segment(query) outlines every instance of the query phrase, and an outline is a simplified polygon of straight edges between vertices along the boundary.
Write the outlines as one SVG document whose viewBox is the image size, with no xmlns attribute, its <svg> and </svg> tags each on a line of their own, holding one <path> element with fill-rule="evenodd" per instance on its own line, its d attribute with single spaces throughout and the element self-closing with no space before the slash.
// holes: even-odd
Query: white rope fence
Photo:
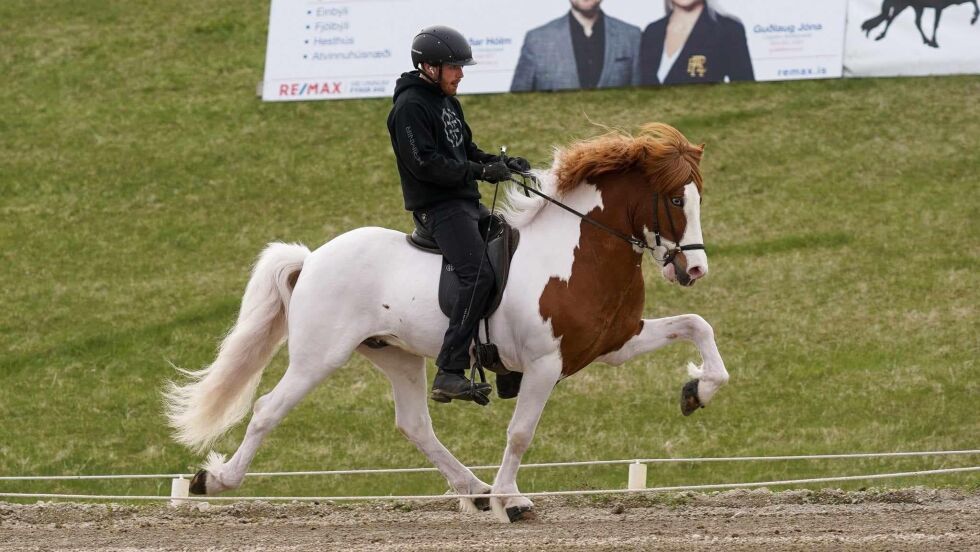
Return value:
<svg viewBox="0 0 980 552">
<path fill-rule="evenodd" d="M 764 461 L 895 458 L 975 455 L 980 454 L 980 448 L 971 450 L 834 454 L 779 456 L 704 457 L 698 458 L 654 458 L 623 460 L 605 460 L 525 464 L 520 468 L 572 467 L 629 464 L 628 484 L 626 489 L 550 491 L 513 494 L 336 496 L 264 497 L 192 497 L 188 496 L 190 474 L 171 474 L 27 476 L 0 476 L 0 481 L 53 481 L 76 480 L 151 479 L 171 479 L 171 496 L 102 495 L 0 492 L 0 498 L 19 498 L 121 501 L 171 501 L 172 505 L 193 501 L 341 502 L 348 501 L 429 501 L 468 498 L 488 498 L 606 495 L 750 488 L 909 477 L 928 475 L 963 473 L 980 471 L 980 466 L 891 473 L 738 483 L 728 483 L 659 487 L 646 487 L 647 464 Z M 251 477 L 422 473 L 438 471 L 435 467 L 420 468 L 402 468 L 273 472 L 255 472 L 246 474 Z M 472 466 L 471 470 L 498 469 L 499 465 Z"/>
<path fill-rule="evenodd" d="M 572 496 L 607 495 L 749 488 L 847 481 L 908 477 L 926 475 L 971 472 L 980 471 L 980 466 L 879 474 L 740 483 L 732 483 L 625 489 L 555 491 L 516 493 L 422 495 L 332 496 L 317 497 L 311 496 L 285 497 L 247 497 L 212 496 L 204 497 L 181 497 L 180 500 L 209 502 L 214 501 L 321 502 L 366 501 L 428 501 L 485 498 Z M 0 497 L 17 498 L 34 498 L 92 500 L 119 500 L 150 501 L 173 500 L 170 496 L 154 496 L 55 494 L 0 493 Z"/>
<path fill-rule="evenodd" d="M 612 465 L 676 463 L 729 462 L 752 461 L 779 461 L 886 458 L 968 455 L 980 455 L 980 448 L 971 450 L 898 452 L 880 453 L 825 454 L 815 455 L 715 457 L 673 458 L 648 458 L 621 460 L 580 461 L 521 464 L 520 469 Z M 276 472 L 256 472 L 246 473 L 247 477 L 348 475 L 375 474 L 396 474 L 438 472 L 436 467 L 421 467 L 419 468 L 390 468 Z M 50 476 L 44 475 L 22 476 L 0 476 L 0 481 L 42 481 L 75 480 L 148 479 L 161 479 L 190 478 L 193 474 L 179 474 L 89 475 L 70 475 Z M 498 470 L 500 465 L 479 465 L 469 467 L 470 470 Z"/>
</svg>

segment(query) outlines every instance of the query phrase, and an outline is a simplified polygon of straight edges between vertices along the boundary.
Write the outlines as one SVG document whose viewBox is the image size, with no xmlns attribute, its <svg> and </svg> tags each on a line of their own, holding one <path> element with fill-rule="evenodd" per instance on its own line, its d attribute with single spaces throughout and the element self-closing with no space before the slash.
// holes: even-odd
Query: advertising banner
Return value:
<svg viewBox="0 0 980 552">
<path fill-rule="evenodd" d="M 694 11 L 676 8 L 671 0 L 498 0 L 492 3 L 479 0 L 272 0 L 264 81 L 261 94 L 266 101 L 286 101 L 391 96 L 397 76 L 411 69 L 410 44 L 419 29 L 435 24 L 448 25 L 460 31 L 469 39 L 477 65 L 466 67 L 461 93 L 476 93 L 757 80 L 778 80 L 840 77 L 843 60 L 843 36 L 847 0 L 706 0 Z"/>
<path fill-rule="evenodd" d="M 980 73 L 980 26 L 977 22 L 980 11 L 976 3 L 968 0 L 849 0 L 844 67 L 846 76 L 889 76 Z"/>
</svg>

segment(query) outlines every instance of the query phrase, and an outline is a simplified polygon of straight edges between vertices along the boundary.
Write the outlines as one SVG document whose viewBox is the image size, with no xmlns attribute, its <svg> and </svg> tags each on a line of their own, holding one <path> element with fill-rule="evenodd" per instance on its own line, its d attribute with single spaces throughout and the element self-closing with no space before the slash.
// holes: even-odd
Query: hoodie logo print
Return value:
<svg viewBox="0 0 980 552">
<path fill-rule="evenodd" d="M 458 147 L 462 144 L 463 140 L 462 124 L 455 112 L 447 107 L 444 107 L 442 113 L 442 119 L 447 139 L 452 147 Z"/>
</svg>

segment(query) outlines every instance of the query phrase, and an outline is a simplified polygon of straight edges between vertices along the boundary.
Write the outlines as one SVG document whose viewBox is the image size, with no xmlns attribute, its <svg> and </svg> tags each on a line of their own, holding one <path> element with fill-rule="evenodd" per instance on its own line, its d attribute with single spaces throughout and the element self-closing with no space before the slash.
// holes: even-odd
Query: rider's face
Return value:
<svg viewBox="0 0 980 552">
<path fill-rule="evenodd" d="M 443 64 L 441 76 L 439 83 L 442 92 L 448 96 L 454 96 L 457 92 L 458 86 L 464 75 L 462 66 Z M 438 75 L 438 68 L 435 73 Z"/>
<path fill-rule="evenodd" d="M 431 82 L 438 84 L 443 93 L 449 96 L 456 95 L 459 83 L 463 77 L 463 70 L 461 66 L 446 64 L 442 65 L 441 73 L 439 66 L 435 66 L 423 63 L 422 70 Z"/>
</svg>

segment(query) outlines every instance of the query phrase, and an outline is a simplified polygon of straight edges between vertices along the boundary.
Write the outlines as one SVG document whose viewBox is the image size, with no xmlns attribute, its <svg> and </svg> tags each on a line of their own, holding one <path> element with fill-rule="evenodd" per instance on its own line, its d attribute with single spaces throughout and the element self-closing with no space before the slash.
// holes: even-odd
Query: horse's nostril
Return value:
<svg viewBox="0 0 980 552">
<path fill-rule="evenodd" d="M 694 266 L 689 268 L 688 268 L 687 272 L 689 277 L 693 280 L 703 277 L 705 273 L 702 267 L 698 266 Z"/>
</svg>

